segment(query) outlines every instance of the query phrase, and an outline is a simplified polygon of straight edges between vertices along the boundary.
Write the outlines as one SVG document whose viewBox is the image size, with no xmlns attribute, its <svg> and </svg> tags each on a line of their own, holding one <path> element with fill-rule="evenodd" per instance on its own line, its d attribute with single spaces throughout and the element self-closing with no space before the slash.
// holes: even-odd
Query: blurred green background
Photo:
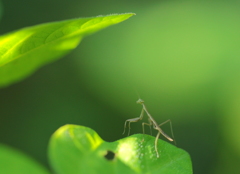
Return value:
<svg viewBox="0 0 240 174">
<path fill-rule="evenodd" d="M 17 148 L 28 154 L 47 166 L 47 147 L 49 138 L 54 131 L 61 126 L 68 123 L 87 126 L 97 131 L 102 138 L 107 141 L 115 141 L 127 135 L 122 135 L 124 120 L 139 116 L 142 107 L 136 104 L 139 95 L 144 100 L 150 112 L 159 123 L 168 119 L 172 120 L 174 134 L 178 147 L 182 148 L 189 152 L 192 158 L 194 174 L 210 173 L 208 174 L 240 173 L 240 147 L 240 14 L 240 2 L 236 0 L 224 1 L 201 1 L 197 2 L 184 0 L 180 1 L 138 0 L 104 0 L 100 1 L 94 0 L 85 1 L 75 0 L 62 1 L 56 0 L 18 0 L 2 0 L 3 10 L 4 12 L 0 22 L 0 34 L 36 24 L 79 17 L 88 17 L 116 13 L 133 12 L 137 15 L 122 23 L 111 27 L 84 39 L 78 48 L 61 60 L 43 67 L 30 77 L 19 83 L 0 89 L 0 142 Z M 132 124 L 131 133 L 141 133 L 141 123 Z M 164 125 L 163 129 L 170 135 L 169 125 Z"/>
</svg>

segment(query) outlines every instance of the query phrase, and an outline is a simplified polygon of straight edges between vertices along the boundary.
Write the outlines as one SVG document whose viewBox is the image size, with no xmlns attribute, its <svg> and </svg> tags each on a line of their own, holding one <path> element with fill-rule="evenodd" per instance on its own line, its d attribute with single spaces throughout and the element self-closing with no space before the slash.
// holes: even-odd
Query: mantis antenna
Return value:
<svg viewBox="0 0 240 174">
<path fill-rule="evenodd" d="M 143 100 L 139 98 L 136 103 L 139 104 L 141 104 L 143 107 L 140 116 L 138 117 L 126 120 L 124 126 L 124 131 L 123 133 L 124 135 L 125 131 L 127 123 L 129 128 L 128 135 L 129 137 L 130 131 L 130 123 L 134 122 L 138 122 L 140 119 L 141 121 L 144 115 L 144 111 L 147 114 L 149 123 L 142 122 L 143 131 L 144 134 L 144 125 L 147 125 L 151 127 L 153 124 L 153 128 L 158 131 L 158 133 L 155 139 L 155 149 L 157 156 L 158 159 L 159 157 L 159 155 L 157 147 L 158 139 L 161 133 L 166 139 L 168 139 L 170 141 L 175 141 L 165 133 L 160 127 L 161 126 L 166 123 L 169 122 L 170 122 L 171 131 L 172 131 L 172 127 L 171 120 L 168 120 L 164 122 L 159 125 L 158 124 L 151 115 L 148 111 L 145 105 Z M 172 134 L 172 135 L 174 139 L 173 132 Z"/>
</svg>

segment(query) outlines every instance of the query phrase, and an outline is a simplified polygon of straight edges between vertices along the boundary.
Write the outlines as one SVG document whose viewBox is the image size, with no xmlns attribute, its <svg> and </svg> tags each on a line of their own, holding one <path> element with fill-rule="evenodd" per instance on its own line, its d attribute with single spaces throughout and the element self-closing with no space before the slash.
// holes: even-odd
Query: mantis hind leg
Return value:
<svg viewBox="0 0 240 174">
<path fill-rule="evenodd" d="M 170 119 L 169 119 L 164 122 L 158 125 L 160 127 L 165 124 L 169 122 L 171 131 L 171 134 L 175 145 L 176 145 L 176 141 L 173 133 L 172 123 Z"/>
<path fill-rule="evenodd" d="M 160 132 L 159 131 L 155 139 L 155 149 L 157 157 L 158 159 L 159 157 L 158 148 L 157 148 L 159 136 L 160 136 Z"/>
</svg>

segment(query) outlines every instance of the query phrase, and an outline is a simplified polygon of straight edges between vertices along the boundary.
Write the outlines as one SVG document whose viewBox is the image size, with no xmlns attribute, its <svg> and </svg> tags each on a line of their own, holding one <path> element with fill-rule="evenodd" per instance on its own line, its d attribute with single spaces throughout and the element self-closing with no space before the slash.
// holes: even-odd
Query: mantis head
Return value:
<svg viewBox="0 0 240 174">
<path fill-rule="evenodd" d="M 143 104 L 144 102 L 145 101 L 139 98 L 136 102 L 138 104 Z"/>
</svg>

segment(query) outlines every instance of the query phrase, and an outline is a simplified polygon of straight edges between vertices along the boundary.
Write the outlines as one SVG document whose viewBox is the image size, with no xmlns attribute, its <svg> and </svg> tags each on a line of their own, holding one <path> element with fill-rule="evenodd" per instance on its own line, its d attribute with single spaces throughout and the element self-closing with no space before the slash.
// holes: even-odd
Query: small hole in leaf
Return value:
<svg viewBox="0 0 240 174">
<path fill-rule="evenodd" d="M 108 150 L 105 156 L 104 157 L 108 160 L 113 160 L 115 156 L 115 153 L 109 150 Z"/>
</svg>

